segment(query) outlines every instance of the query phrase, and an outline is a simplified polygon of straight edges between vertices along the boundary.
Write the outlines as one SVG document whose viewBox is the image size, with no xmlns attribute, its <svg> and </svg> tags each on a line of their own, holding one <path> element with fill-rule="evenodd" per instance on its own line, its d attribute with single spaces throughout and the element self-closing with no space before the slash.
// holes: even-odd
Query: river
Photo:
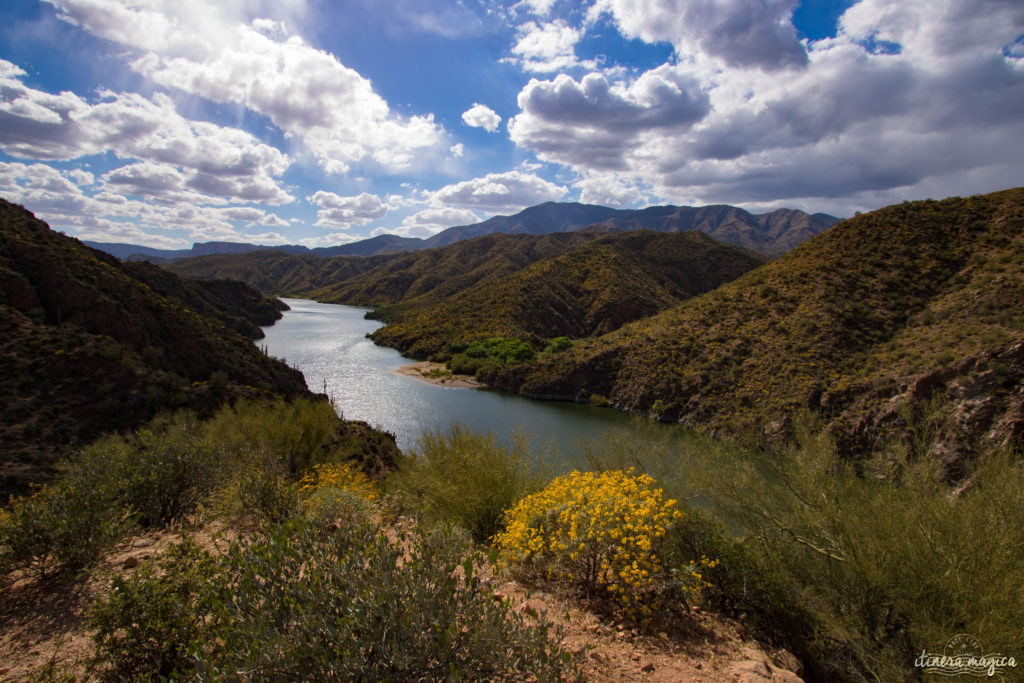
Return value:
<svg viewBox="0 0 1024 683">
<path fill-rule="evenodd" d="M 393 349 L 375 345 L 367 336 L 381 324 L 363 317 L 367 309 L 295 299 L 283 299 L 291 308 L 277 324 L 263 329 L 267 337 L 256 342 L 270 354 L 283 359 L 303 373 L 309 388 L 329 394 L 340 414 L 347 419 L 359 419 L 395 435 L 400 449 L 411 453 L 424 430 L 445 430 L 458 422 L 478 432 L 493 432 L 502 443 L 509 444 L 513 432 L 522 431 L 534 453 L 551 453 L 554 446 L 559 461 L 568 467 L 580 462 L 580 442 L 600 443 L 636 427 L 638 419 L 616 410 L 562 402 L 540 401 L 493 389 L 472 389 L 441 387 L 395 373 L 396 368 L 412 362 Z M 660 425 L 652 428 L 670 430 L 670 426 Z"/>
</svg>

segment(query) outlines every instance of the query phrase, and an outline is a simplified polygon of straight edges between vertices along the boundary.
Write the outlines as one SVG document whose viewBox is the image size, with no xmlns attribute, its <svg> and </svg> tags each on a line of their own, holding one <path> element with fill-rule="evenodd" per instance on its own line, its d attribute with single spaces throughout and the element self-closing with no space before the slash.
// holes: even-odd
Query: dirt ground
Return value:
<svg viewBox="0 0 1024 683">
<path fill-rule="evenodd" d="M 575 655 L 585 678 L 593 682 L 638 681 L 660 682 L 681 681 L 759 683 L 763 681 L 799 683 L 799 663 L 788 652 L 768 653 L 756 642 L 745 639 L 742 623 L 696 609 L 672 638 L 666 633 L 645 634 L 603 618 L 567 598 L 530 590 L 519 583 L 492 576 L 486 579 L 497 600 L 511 600 L 515 609 L 532 619 L 542 619 L 561 629 L 562 644 Z M 27 681 L 47 669 L 70 673 L 75 679 L 85 680 L 84 662 L 92 650 L 92 641 L 82 615 L 90 596 L 104 589 L 107 582 L 98 580 L 67 585 L 53 583 L 22 575 L 12 575 L 0 584 L 0 681 Z M 131 572 L 139 563 L 157 554 L 179 538 L 175 533 L 167 531 L 135 537 L 119 545 L 102 563 L 112 572 Z M 218 534 L 230 536 L 230 532 L 215 524 L 193 535 L 194 539 L 214 546 Z"/>
</svg>

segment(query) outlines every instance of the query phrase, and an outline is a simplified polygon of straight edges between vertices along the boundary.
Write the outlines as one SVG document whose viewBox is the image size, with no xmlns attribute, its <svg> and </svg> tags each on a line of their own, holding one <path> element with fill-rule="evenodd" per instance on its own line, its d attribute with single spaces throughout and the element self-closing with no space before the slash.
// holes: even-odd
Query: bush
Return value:
<svg viewBox="0 0 1024 683">
<path fill-rule="evenodd" d="M 256 541 L 233 543 L 222 556 L 215 558 L 187 544 L 115 585 L 117 589 L 93 608 L 92 623 L 98 628 L 96 665 L 106 677 L 134 679 L 173 675 L 177 678 L 236 679 L 243 671 L 245 680 L 440 680 L 518 679 L 557 680 L 567 674 L 572 660 L 548 639 L 547 626 L 528 626 L 507 602 L 496 602 L 477 577 L 474 559 L 465 559 L 466 543 L 447 529 L 433 533 L 405 532 L 390 540 L 364 524 L 341 528 L 327 538 L 315 525 L 299 521 L 273 528 Z"/>
<path fill-rule="evenodd" d="M 493 434 L 482 435 L 473 433 L 456 424 L 448 433 L 428 432 L 421 437 L 415 454 L 400 461 L 398 470 L 389 481 L 390 489 L 408 499 L 429 518 L 452 521 L 469 531 L 477 542 L 487 542 L 504 527 L 503 515 L 519 498 L 538 487 L 541 475 L 532 468 L 524 437 L 516 437 L 510 448 L 501 448 Z"/>
<path fill-rule="evenodd" d="M 92 484 L 113 492 L 114 503 L 134 512 L 140 524 L 147 526 L 163 525 L 182 520 L 194 512 L 218 482 L 224 467 L 223 451 L 203 437 L 200 423 L 194 414 L 185 411 L 168 420 L 158 420 L 130 436 L 105 438 L 86 448 L 78 457 L 78 467 L 86 467 L 103 481 Z"/>
<path fill-rule="evenodd" d="M 546 348 L 544 352 L 551 353 L 560 353 L 572 347 L 572 341 L 567 337 L 561 336 L 553 339 Z"/>
<path fill-rule="evenodd" d="M 193 668 L 192 654 L 206 647 L 212 635 L 209 617 L 213 610 L 216 592 L 229 584 L 223 564 L 188 539 L 171 547 L 157 560 L 145 563 L 132 575 L 114 577 L 108 590 L 91 604 L 88 611 L 88 622 L 94 633 L 95 650 L 89 667 L 105 680 L 142 680 L 154 677 L 175 678 Z"/>
<path fill-rule="evenodd" d="M 250 548 L 236 547 L 226 560 L 237 572 L 234 589 L 224 593 L 214 619 L 222 645 L 200 661 L 200 670 L 222 675 L 242 670 L 257 680 L 301 680 L 335 678 L 354 680 L 410 680 L 520 678 L 556 679 L 565 672 L 567 659 L 548 641 L 545 627 L 527 627 L 506 603 L 497 603 L 480 585 L 471 560 L 462 560 L 465 545 L 447 531 L 425 535 L 409 533 L 391 541 L 364 528 L 340 529 L 328 543 L 322 543 L 305 527 L 283 530 Z"/>
<path fill-rule="evenodd" d="M 231 451 L 264 451 L 283 461 L 289 475 L 298 475 L 318 463 L 344 459 L 340 454 L 333 452 L 340 420 L 329 402 L 303 399 L 288 402 L 280 399 L 272 402 L 256 401 L 242 401 L 222 409 L 208 424 L 206 431 L 212 441 Z"/>
<path fill-rule="evenodd" d="M 70 577 L 93 563 L 121 537 L 130 526 L 129 512 L 113 504 L 104 493 L 79 484 L 80 478 L 70 475 L 66 478 L 41 489 L 28 498 L 14 498 L 6 511 L 0 512 L 0 569 L 26 569 L 41 577 L 58 574 Z"/>
<path fill-rule="evenodd" d="M 802 606 L 817 617 L 820 661 L 813 664 L 824 678 L 899 680 L 911 675 L 914 658 L 924 649 L 937 650 L 956 633 L 970 633 L 993 651 L 1011 651 L 1020 644 L 1019 615 L 1024 613 L 1024 570 L 1017 559 L 1024 553 L 1024 510 L 1018 501 L 1024 478 L 1021 463 L 1006 454 L 990 454 L 959 493 L 941 483 L 935 462 L 905 458 L 894 446 L 869 463 L 842 460 L 828 434 L 804 431 L 799 449 L 731 462 L 717 460 L 705 480 L 706 495 L 720 515 L 745 531 L 745 545 L 756 550 L 759 563 L 799 593 Z"/>
<path fill-rule="evenodd" d="M 682 515 L 673 500 L 665 500 L 660 489 L 653 488 L 654 480 L 645 475 L 636 475 L 631 471 L 573 472 L 556 479 L 544 489 L 521 500 L 508 512 L 508 529 L 494 539 L 499 566 L 507 567 L 527 577 L 568 582 L 591 594 L 608 593 L 633 619 L 646 620 L 658 607 L 667 587 L 694 594 L 702 584 L 697 566 L 692 564 L 666 572 L 659 554 L 660 541 L 671 523 Z"/>
</svg>

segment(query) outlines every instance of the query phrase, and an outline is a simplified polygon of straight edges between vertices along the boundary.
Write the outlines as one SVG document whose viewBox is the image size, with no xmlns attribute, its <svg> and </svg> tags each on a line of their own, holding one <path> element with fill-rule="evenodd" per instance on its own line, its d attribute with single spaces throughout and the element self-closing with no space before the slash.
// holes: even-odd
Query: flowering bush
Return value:
<svg viewBox="0 0 1024 683">
<path fill-rule="evenodd" d="M 646 620 L 666 592 L 680 588 L 695 593 L 702 587 L 698 562 L 670 572 L 664 568 L 658 553 L 659 542 L 672 522 L 682 516 L 674 500 L 665 500 L 651 477 L 630 471 L 574 472 L 556 479 L 543 490 L 521 500 L 509 511 L 507 530 L 495 537 L 498 564 L 531 576 L 570 582 L 587 591 L 608 593 L 634 618 Z"/>
<path fill-rule="evenodd" d="M 379 492 L 373 481 L 361 470 L 349 463 L 327 463 L 315 466 L 302 477 L 299 482 L 300 493 L 304 495 L 311 495 L 322 489 L 333 488 L 351 491 L 360 495 L 370 501 L 376 500 L 379 496 Z"/>
<path fill-rule="evenodd" d="M 372 480 L 361 470 L 349 463 L 328 463 L 315 466 L 298 481 L 301 511 L 305 519 L 320 528 L 329 528 L 333 525 L 356 527 L 366 523 L 371 519 L 373 504 L 380 496 L 378 489 Z"/>
</svg>

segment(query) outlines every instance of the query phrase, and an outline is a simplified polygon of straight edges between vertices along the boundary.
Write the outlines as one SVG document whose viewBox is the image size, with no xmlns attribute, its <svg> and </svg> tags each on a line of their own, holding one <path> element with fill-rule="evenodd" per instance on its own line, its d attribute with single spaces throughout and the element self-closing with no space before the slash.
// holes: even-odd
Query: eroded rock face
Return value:
<svg viewBox="0 0 1024 683">
<path fill-rule="evenodd" d="M 928 438 L 929 429 L 934 429 L 928 453 L 942 466 L 943 477 L 949 481 L 959 481 L 969 474 L 971 463 L 979 450 L 1014 448 L 1024 443 L 1024 340 L 964 359 L 946 368 L 920 375 L 894 379 L 882 387 L 862 394 L 832 422 L 830 427 L 844 452 L 857 453 L 894 438 L 911 439 L 915 430 Z M 843 397 L 825 394 L 820 402 L 823 408 L 836 405 Z"/>
</svg>

